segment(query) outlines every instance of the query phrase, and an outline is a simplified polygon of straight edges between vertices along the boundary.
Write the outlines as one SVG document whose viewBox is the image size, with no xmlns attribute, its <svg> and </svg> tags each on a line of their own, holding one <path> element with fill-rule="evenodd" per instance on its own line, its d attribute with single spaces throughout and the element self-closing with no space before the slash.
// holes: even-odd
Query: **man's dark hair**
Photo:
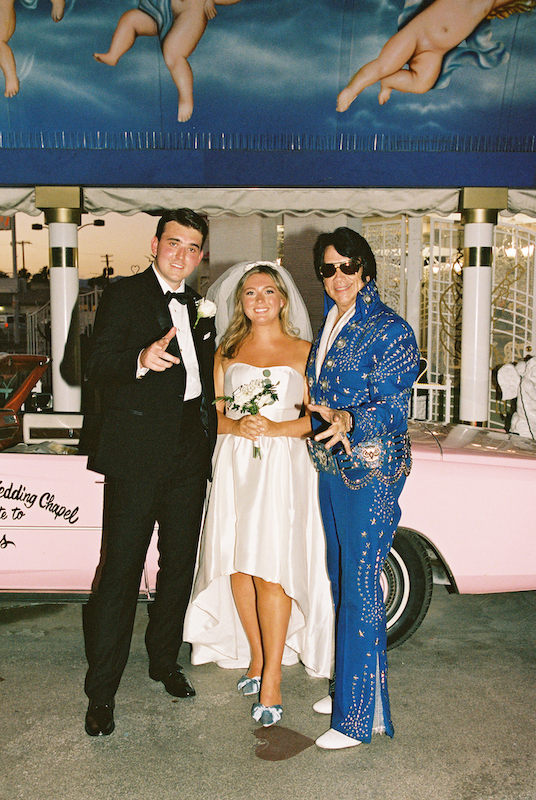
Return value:
<svg viewBox="0 0 536 800">
<path fill-rule="evenodd" d="M 331 233 L 323 233 L 319 235 L 313 248 L 314 266 L 318 279 L 322 281 L 320 268 L 324 260 L 325 251 L 331 244 L 340 255 L 360 262 L 363 266 L 362 279 L 370 278 L 376 279 L 376 260 L 368 243 L 365 238 L 355 231 L 346 227 L 340 227 Z"/>
<path fill-rule="evenodd" d="M 170 211 L 164 213 L 158 223 L 155 236 L 160 240 L 162 234 L 167 223 L 173 221 L 183 226 L 197 230 L 202 234 L 201 250 L 203 248 L 208 234 L 208 226 L 205 220 L 199 214 L 188 208 L 181 208 Z"/>
</svg>

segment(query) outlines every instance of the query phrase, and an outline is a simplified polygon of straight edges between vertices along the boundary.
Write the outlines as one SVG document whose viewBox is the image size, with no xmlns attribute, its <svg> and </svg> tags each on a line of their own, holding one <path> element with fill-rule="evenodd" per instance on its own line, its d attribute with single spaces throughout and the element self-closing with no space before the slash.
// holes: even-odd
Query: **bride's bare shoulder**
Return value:
<svg viewBox="0 0 536 800">
<path fill-rule="evenodd" d="M 305 340 L 297 339 L 293 339 L 289 344 L 289 348 L 288 352 L 290 365 L 303 374 L 304 372 L 311 347 L 311 343 Z"/>
<path fill-rule="evenodd" d="M 296 352 L 300 354 L 305 360 L 307 360 L 312 344 L 308 340 L 297 339 L 296 342 Z"/>
<path fill-rule="evenodd" d="M 214 368 L 220 370 L 224 373 L 228 367 L 231 362 L 230 359 L 223 355 L 222 348 L 221 344 L 217 349 L 214 355 Z"/>
</svg>

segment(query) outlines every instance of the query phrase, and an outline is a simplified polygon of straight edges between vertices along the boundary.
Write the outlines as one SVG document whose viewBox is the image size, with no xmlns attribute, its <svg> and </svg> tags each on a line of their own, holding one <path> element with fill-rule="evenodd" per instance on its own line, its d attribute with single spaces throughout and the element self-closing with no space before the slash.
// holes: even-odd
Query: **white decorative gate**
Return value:
<svg viewBox="0 0 536 800">
<path fill-rule="evenodd" d="M 536 315 L 536 297 L 535 286 L 536 264 L 536 233 L 530 229 L 509 224 L 502 224 L 495 227 L 492 305 L 491 369 L 494 379 L 498 367 L 506 363 L 520 361 L 536 352 L 535 346 L 536 330 L 534 323 Z M 496 381 L 492 380 L 490 390 L 490 404 L 489 423 L 491 427 L 504 427 L 506 411 L 505 405 L 497 400 Z"/>
<path fill-rule="evenodd" d="M 505 363 L 521 360 L 534 352 L 536 303 L 534 287 L 536 266 L 536 233 L 530 229 L 507 224 L 496 225 L 493 254 L 491 356 L 490 361 L 491 379 L 488 420 L 491 427 L 504 428 L 505 418 L 503 404 L 497 401 L 495 374 L 498 367 Z M 427 302 L 423 306 L 421 331 L 426 334 L 421 343 L 429 364 L 429 382 L 444 384 L 449 377 L 454 388 L 453 419 L 457 419 L 457 399 L 459 392 L 459 378 L 461 343 L 461 317 L 463 286 L 462 274 L 463 260 L 463 229 L 460 222 L 431 219 L 429 251 L 424 267 Z"/>
<path fill-rule="evenodd" d="M 363 235 L 369 243 L 377 261 L 377 284 L 379 293 L 383 302 L 402 316 L 405 316 L 406 281 L 405 277 L 406 255 L 406 217 L 391 221 L 368 222 L 363 220 Z"/>
<path fill-rule="evenodd" d="M 424 235 L 422 244 L 423 272 L 420 329 L 420 347 L 426 363 L 419 381 L 420 391 L 414 392 L 413 415 L 419 418 L 454 421 L 458 419 L 460 372 L 463 277 L 463 227 L 460 221 L 429 218 L 429 236 Z M 495 228 L 493 275 L 491 350 L 490 369 L 489 426 L 504 429 L 506 408 L 502 402 L 498 402 L 495 376 L 497 368 L 505 363 L 518 361 L 536 352 L 536 301 L 535 284 L 536 262 L 536 232 L 528 228 L 502 223 Z M 378 288 L 383 301 L 404 316 L 406 309 L 406 217 L 401 220 L 363 222 L 363 233 L 373 249 L 378 263 Z"/>
</svg>

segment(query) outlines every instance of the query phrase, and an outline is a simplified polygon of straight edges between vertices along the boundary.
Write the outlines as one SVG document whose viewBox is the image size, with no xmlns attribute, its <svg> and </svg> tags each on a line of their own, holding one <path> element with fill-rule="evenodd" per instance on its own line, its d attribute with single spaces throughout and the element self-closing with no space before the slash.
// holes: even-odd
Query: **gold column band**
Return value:
<svg viewBox="0 0 536 800">
<path fill-rule="evenodd" d="M 44 211 L 46 224 L 57 223 L 71 223 L 79 226 L 81 221 L 81 212 L 79 209 L 61 208 L 45 208 Z"/>
<path fill-rule="evenodd" d="M 71 268 L 76 268 L 78 265 L 78 252 L 77 248 L 67 247 L 52 247 L 49 251 L 49 261 L 50 267 Z"/>
<path fill-rule="evenodd" d="M 490 267 L 492 263 L 492 247 L 470 247 L 468 248 L 464 248 L 464 269 L 471 267 Z"/>
<path fill-rule="evenodd" d="M 498 210 L 493 208 L 464 208 L 462 211 L 462 220 L 463 224 L 478 223 L 487 223 L 496 224 L 498 217 Z"/>
</svg>

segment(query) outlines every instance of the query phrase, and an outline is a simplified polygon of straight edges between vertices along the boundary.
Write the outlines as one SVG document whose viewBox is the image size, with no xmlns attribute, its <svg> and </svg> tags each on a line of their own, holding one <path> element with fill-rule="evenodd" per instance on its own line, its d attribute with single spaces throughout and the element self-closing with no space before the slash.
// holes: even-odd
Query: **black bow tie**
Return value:
<svg viewBox="0 0 536 800">
<path fill-rule="evenodd" d="M 167 304 L 168 304 L 174 299 L 185 306 L 188 302 L 188 297 L 185 292 L 180 293 L 168 291 L 165 295 L 165 299 Z"/>
</svg>

